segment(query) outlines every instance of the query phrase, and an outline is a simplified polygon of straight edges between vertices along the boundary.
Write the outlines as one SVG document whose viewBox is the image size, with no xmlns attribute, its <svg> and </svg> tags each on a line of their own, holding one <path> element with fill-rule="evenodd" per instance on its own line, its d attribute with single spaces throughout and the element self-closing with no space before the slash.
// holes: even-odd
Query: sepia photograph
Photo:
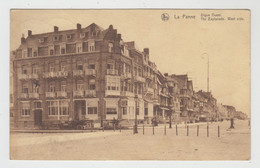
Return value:
<svg viewBox="0 0 260 168">
<path fill-rule="evenodd" d="M 46 9 L 11 9 L 10 14 L 9 104 L 10 140 L 10 160 L 66 160 L 107 161 L 116 160 L 145 161 L 161 160 L 174 161 L 247 161 L 251 159 L 251 128 L 250 23 L 250 10 L 212 9 L 101 9 L 90 10 Z"/>
</svg>

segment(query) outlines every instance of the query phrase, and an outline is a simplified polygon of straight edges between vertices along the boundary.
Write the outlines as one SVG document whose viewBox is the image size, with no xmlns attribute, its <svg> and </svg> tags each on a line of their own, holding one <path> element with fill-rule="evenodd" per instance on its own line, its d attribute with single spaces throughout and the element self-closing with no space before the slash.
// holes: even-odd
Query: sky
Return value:
<svg viewBox="0 0 260 168">
<path fill-rule="evenodd" d="M 210 90 L 219 103 L 235 106 L 237 110 L 250 114 L 250 13 L 246 10 L 144 10 L 12 10 L 10 17 L 10 49 L 14 50 L 19 47 L 21 38 L 23 33 L 27 38 L 27 31 L 31 29 L 33 34 L 52 32 L 54 26 L 58 26 L 59 30 L 76 29 L 76 24 L 79 23 L 85 28 L 93 22 L 105 29 L 112 25 L 117 31 L 122 34 L 122 38 L 125 42 L 130 41 L 135 41 L 139 50 L 146 48 L 150 48 L 150 60 L 156 63 L 157 67 L 162 73 L 177 74 L 188 74 L 190 79 L 193 80 L 194 90 L 207 90 L 207 60 L 209 57 L 209 84 Z M 167 13 L 170 18 L 166 21 L 162 21 L 161 16 L 163 13 Z M 211 21 L 208 16 L 203 21 L 201 16 L 210 15 Z M 236 19 L 228 21 L 228 17 Z M 192 19 L 193 15 L 196 18 Z M 185 16 L 192 16 L 190 18 Z"/>
</svg>

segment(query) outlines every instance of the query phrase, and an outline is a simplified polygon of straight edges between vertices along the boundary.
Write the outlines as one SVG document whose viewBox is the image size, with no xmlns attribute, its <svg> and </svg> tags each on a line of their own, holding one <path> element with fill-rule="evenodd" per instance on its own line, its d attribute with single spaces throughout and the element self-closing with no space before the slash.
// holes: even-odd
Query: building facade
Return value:
<svg viewBox="0 0 260 168">
<path fill-rule="evenodd" d="M 54 32 L 33 35 L 31 30 L 28 31 L 28 38 L 22 37 L 20 46 L 15 52 L 15 58 L 13 62 L 13 68 L 14 86 L 13 90 L 15 111 L 14 118 L 16 127 L 35 127 L 39 126 L 43 123 L 57 123 L 65 121 L 75 120 L 90 119 L 102 124 L 106 121 L 117 119 L 124 120 L 133 120 L 136 112 L 138 120 L 144 120 L 148 122 L 153 116 L 154 103 L 156 105 L 157 93 L 157 74 L 156 65 L 149 60 L 149 49 L 145 48 L 142 52 L 136 49 L 134 42 L 124 42 L 121 37 L 111 24 L 108 29 L 103 29 L 94 23 L 83 29 L 79 23 L 74 30 L 59 31 L 59 27 L 54 26 Z"/>
</svg>

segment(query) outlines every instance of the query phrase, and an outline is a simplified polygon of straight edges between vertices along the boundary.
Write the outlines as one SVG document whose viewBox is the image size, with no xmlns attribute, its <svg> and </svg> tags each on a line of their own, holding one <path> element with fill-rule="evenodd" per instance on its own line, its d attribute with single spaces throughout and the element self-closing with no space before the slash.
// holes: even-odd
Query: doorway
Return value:
<svg viewBox="0 0 260 168">
<path fill-rule="evenodd" d="M 41 126 L 42 122 L 42 110 L 38 109 L 34 111 L 34 120 L 35 126 Z"/>
</svg>

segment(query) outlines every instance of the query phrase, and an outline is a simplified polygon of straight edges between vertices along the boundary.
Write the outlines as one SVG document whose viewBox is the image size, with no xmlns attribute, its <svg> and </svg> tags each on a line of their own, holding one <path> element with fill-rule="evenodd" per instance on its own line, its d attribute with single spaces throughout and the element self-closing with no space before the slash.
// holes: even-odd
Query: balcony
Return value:
<svg viewBox="0 0 260 168">
<path fill-rule="evenodd" d="M 144 78 L 140 76 L 134 76 L 135 81 L 143 83 L 145 82 L 145 78 Z"/>
<path fill-rule="evenodd" d="M 67 92 L 63 91 L 57 91 L 57 97 L 62 98 L 66 98 L 67 96 Z"/>
<path fill-rule="evenodd" d="M 55 72 L 45 72 L 43 75 L 44 78 L 66 78 L 68 76 L 68 72 L 66 71 L 59 71 Z"/>
<path fill-rule="evenodd" d="M 31 80 L 35 79 L 39 79 L 39 75 L 37 74 L 29 74 L 28 77 L 28 79 L 33 79 Z"/>
<path fill-rule="evenodd" d="M 84 75 L 84 71 L 82 70 L 73 70 L 73 76 L 83 76 Z"/>
<path fill-rule="evenodd" d="M 118 70 L 114 69 L 107 69 L 107 75 L 118 75 Z"/>
<path fill-rule="evenodd" d="M 28 97 L 28 93 L 20 93 L 19 96 L 20 99 L 27 99 Z"/>
<path fill-rule="evenodd" d="M 132 78 L 132 74 L 130 73 L 125 73 L 121 74 L 121 77 L 127 79 L 128 79 Z"/>
<path fill-rule="evenodd" d="M 39 99 L 39 93 L 29 93 L 29 98 L 34 99 Z"/>
<path fill-rule="evenodd" d="M 27 80 L 28 79 L 28 75 L 26 74 L 18 74 L 18 79 L 21 80 Z"/>
<path fill-rule="evenodd" d="M 96 75 L 96 70 L 94 69 L 86 69 L 85 71 L 85 75 L 97 76 Z"/>
<path fill-rule="evenodd" d="M 55 92 L 46 92 L 46 98 L 55 98 Z"/>
<path fill-rule="evenodd" d="M 105 90 L 105 96 L 120 96 L 120 91 L 118 90 Z"/>
<path fill-rule="evenodd" d="M 133 97 L 134 97 L 134 93 L 133 93 L 129 91 L 122 91 L 121 94 L 122 96 Z"/>
<path fill-rule="evenodd" d="M 85 92 L 85 96 L 88 97 L 96 97 L 96 90 L 86 90 Z"/>
<path fill-rule="evenodd" d="M 57 71 L 56 73 L 56 77 L 59 78 L 66 78 L 68 76 L 68 72 L 66 71 Z"/>
<path fill-rule="evenodd" d="M 76 97 L 84 97 L 84 91 L 78 90 L 74 91 L 73 92 L 73 96 Z"/>
</svg>

